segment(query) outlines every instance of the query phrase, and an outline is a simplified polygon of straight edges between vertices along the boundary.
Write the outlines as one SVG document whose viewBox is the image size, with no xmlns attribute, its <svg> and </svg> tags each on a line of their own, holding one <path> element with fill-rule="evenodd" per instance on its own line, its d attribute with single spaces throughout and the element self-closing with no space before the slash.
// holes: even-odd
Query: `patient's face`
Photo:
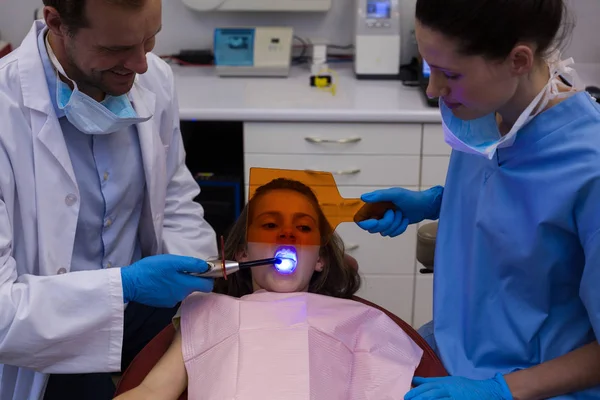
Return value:
<svg viewBox="0 0 600 400">
<path fill-rule="evenodd" d="M 319 218 L 316 210 L 312 203 L 302 194 L 295 191 L 282 189 L 270 191 L 261 197 L 254 203 L 253 210 L 248 228 L 248 243 L 247 250 L 238 256 L 239 261 L 253 260 L 273 257 L 277 249 L 282 246 L 294 247 L 297 253 L 297 267 L 292 274 L 283 274 L 279 272 L 271 265 L 251 268 L 254 291 L 262 289 L 275 292 L 298 292 L 307 291 L 313 272 L 323 270 L 323 263 L 320 257 L 320 243 Z"/>
</svg>

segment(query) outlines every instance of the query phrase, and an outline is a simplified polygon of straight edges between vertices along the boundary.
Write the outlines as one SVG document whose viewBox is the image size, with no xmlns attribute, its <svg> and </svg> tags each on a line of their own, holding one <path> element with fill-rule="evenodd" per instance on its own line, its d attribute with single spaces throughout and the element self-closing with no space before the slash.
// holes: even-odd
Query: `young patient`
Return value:
<svg viewBox="0 0 600 400">
<path fill-rule="evenodd" d="M 215 294 L 192 294 L 184 301 L 174 322 L 178 332 L 169 348 L 140 386 L 116 398 L 120 400 L 148 399 L 161 400 L 177 400 L 186 389 L 190 400 L 260 399 L 297 400 L 403 399 L 422 356 L 422 350 L 392 320 L 378 310 L 350 299 L 361 286 L 358 271 L 345 264 L 343 242 L 332 230 L 311 189 L 300 182 L 283 179 L 276 179 L 258 189 L 231 230 L 225 245 L 225 258 L 243 261 L 271 258 L 280 245 L 297 250 L 297 266 L 293 273 L 283 274 L 270 265 L 247 269 L 215 282 Z"/>
</svg>

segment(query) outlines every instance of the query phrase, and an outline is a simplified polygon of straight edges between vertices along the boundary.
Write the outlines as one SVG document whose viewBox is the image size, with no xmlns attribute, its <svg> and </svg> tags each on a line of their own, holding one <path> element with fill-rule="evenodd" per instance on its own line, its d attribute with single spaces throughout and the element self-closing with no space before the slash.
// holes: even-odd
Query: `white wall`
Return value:
<svg viewBox="0 0 600 400">
<path fill-rule="evenodd" d="M 572 16 L 575 17 L 576 24 L 570 44 L 566 52 L 568 55 L 573 57 L 576 63 L 600 63 L 600 33 L 598 30 L 598 22 L 600 19 L 600 0 L 569 0 L 570 7 Z"/>
<path fill-rule="evenodd" d="M 164 0 L 163 5 L 163 31 L 158 38 L 156 54 L 175 54 L 181 49 L 190 49 L 211 48 L 213 29 L 218 26 L 239 25 L 290 25 L 294 27 L 298 36 L 312 38 L 324 38 L 335 44 L 351 44 L 353 37 L 353 0 L 333 0 L 333 8 L 327 14 L 313 13 L 308 14 L 298 13 L 280 14 L 264 13 L 249 14 L 233 13 L 213 13 L 203 14 L 191 11 L 179 0 Z M 569 0 L 572 6 L 573 13 L 577 19 L 577 24 L 568 53 L 579 63 L 600 63 L 600 32 L 596 29 L 600 15 L 600 0 Z M 31 26 L 34 10 L 42 4 L 42 0 L 0 0 L 0 37 L 16 45 L 22 40 Z M 404 21 L 403 29 L 407 44 L 412 43 L 411 33 L 415 0 L 403 0 Z M 414 45 L 404 45 L 402 61 L 407 62 L 415 51 Z"/>
</svg>

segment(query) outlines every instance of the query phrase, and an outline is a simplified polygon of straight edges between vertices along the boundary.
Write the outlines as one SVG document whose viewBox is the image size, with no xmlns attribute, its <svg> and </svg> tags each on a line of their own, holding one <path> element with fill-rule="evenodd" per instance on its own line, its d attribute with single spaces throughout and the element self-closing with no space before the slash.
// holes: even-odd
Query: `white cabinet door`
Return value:
<svg viewBox="0 0 600 400">
<path fill-rule="evenodd" d="M 422 162 L 421 183 L 422 187 L 429 187 L 439 185 L 444 185 L 445 183 L 449 162 L 449 156 L 423 156 Z"/>
<path fill-rule="evenodd" d="M 350 222 L 339 225 L 337 230 L 347 247 L 347 253 L 356 258 L 361 272 L 367 274 L 398 275 L 414 275 L 416 252 L 416 225 L 409 226 L 403 234 L 395 238 L 383 237 L 379 234 L 372 234 L 363 230 L 354 223 Z M 341 187 L 340 194 L 345 198 L 359 198 L 362 194 L 381 188 L 373 187 Z M 406 189 L 417 190 L 414 186 Z"/>
<path fill-rule="evenodd" d="M 432 320 L 433 316 L 433 274 L 418 274 L 416 277 L 414 303 L 414 315 L 413 326 L 416 330 L 426 323 Z M 418 269 L 422 268 L 421 264 L 417 263 Z"/>
<path fill-rule="evenodd" d="M 443 129 L 441 124 L 423 124 L 423 155 L 426 156 L 436 155 L 439 156 L 446 156 L 450 155 L 451 151 L 451 147 L 445 142 L 444 138 Z"/>
<path fill-rule="evenodd" d="M 390 276 L 361 274 L 363 277 L 362 287 L 357 295 L 366 299 L 388 310 L 406 322 L 412 325 L 414 276 Z"/>
<path fill-rule="evenodd" d="M 423 150 L 421 174 L 421 184 L 422 188 L 445 184 L 446 176 L 449 162 L 449 158 L 451 151 L 451 147 L 444 142 L 442 124 L 424 124 L 423 129 Z"/>
</svg>

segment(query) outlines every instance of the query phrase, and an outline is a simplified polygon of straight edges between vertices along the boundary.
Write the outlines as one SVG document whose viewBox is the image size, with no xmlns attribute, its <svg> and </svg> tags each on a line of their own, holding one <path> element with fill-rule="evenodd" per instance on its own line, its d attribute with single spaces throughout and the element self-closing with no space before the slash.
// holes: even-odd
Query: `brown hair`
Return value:
<svg viewBox="0 0 600 400">
<path fill-rule="evenodd" d="M 351 298 L 360 288 L 361 280 L 356 268 L 347 264 L 344 259 L 344 245 L 342 239 L 333 230 L 319 206 L 318 200 L 313 191 L 307 186 L 300 182 L 282 178 L 278 178 L 258 188 L 252 198 L 243 210 L 240 216 L 230 230 L 224 245 L 225 259 L 235 259 L 236 255 L 245 250 L 247 245 L 246 236 L 247 218 L 252 216 L 252 208 L 257 199 L 269 192 L 275 190 L 293 190 L 307 197 L 317 211 L 319 222 L 319 229 L 321 237 L 321 246 L 320 255 L 324 262 L 324 269 L 320 272 L 314 272 L 309 285 L 308 292 L 341 298 Z M 221 278 L 215 280 L 214 292 L 239 297 L 253 293 L 251 271 L 246 269 L 229 276 L 226 280 Z"/>
<path fill-rule="evenodd" d="M 89 23 L 86 16 L 85 9 L 87 2 L 86 0 L 43 0 L 43 5 L 55 8 L 59 14 L 63 23 L 65 24 L 68 29 L 70 34 L 74 35 L 78 29 L 88 27 Z M 140 7 L 145 4 L 145 0 L 102 0 L 108 3 L 131 9 L 135 9 Z"/>
<path fill-rule="evenodd" d="M 504 60 L 519 42 L 530 41 L 535 43 L 537 55 L 545 57 L 555 49 L 561 49 L 568 41 L 575 23 L 571 17 L 565 0 L 416 0 L 416 19 L 424 25 L 458 41 L 460 52 L 466 55 L 479 55 L 492 60 Z"/>
</svg>

